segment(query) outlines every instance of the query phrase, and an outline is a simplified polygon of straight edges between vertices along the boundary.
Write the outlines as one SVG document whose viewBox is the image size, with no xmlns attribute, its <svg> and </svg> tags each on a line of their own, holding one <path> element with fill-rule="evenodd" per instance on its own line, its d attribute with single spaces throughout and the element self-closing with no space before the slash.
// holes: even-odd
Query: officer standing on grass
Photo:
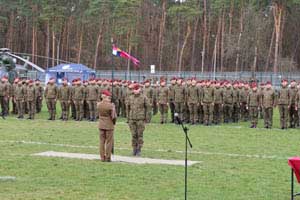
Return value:
<svg viewBox="0 0 300 200">
<path fill-rule="evenodd" d="M 51 77 L 46 87 L 44 95 L 46 100 L 47 105 L 49 113 L 49 119 L 47 120 L 55 120 L 56 112 L 56 103 L 58 92 L 58 88 L 55 83 L 55 79 Z"/>
<path fill-rule="evenodd" d="M 249 112 L 251 123 L 251 127 L 249 128 L 256 128 L 257 126 L 258 120 L 258 116 L 260 104 L 260 94 L 258 90 L 257 89 L 257 84 L 255 83 L 252 84 L 252 89 L 249 94 L 247 98 L 247 104 L 246 108 Z"/>
<path fill-rule="evenodd" d="M 277 98 L 277 103 L 279 111 L 280 117 L 280 123 L 281 129 L 287 129 L 288 120 L 289 112 L 290 93 L 288 86 L 288 81 L 286 80 L 282 80 L 282 86 L 278 93 Z"/>
<path fill-rule="evenodd" d="M 100 158 L 102 162 L 111 162 L 111 157 L 113 145 L 114 140 L 113 142 L 114 127 L 116 123 L 117 117 L 115 106 L 111 101 L 111 93 L 107 90 L 103 90 L 102 93 L 101 97 L 102 101 L 97 104 L 97 109 L 99 113 L 99 123 L 98 127 L 100 132 Z"/>
</svg>

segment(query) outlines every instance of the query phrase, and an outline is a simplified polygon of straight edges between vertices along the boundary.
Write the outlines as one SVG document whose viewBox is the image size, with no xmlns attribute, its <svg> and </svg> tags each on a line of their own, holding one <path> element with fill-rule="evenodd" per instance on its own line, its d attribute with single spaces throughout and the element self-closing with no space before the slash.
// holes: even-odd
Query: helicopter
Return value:
<svg viewBox="0 0 300 200">
<path fill-rule="evenodd" d="M 8 75 L 9 82 L 12 83 L 14 79 L 18 77 L 21 71 L 25 71 L 29 70 L 27 68 L 28 65 L 36 69 L 37 71 L 45 73 L 44 72 L 46 71 L 35 64 L 29 61 L 29 57 L 28 59 L 23 58 L 12 53 L 10 49 L 6 48 L 0 48 L 0 71 L 3 73 L 0 73 L 0 74 L 4 75 L 2 74 Z M 17 64 L 17 60 L 21 61 L 25 63 L 23 66 Z"/>
</svg>

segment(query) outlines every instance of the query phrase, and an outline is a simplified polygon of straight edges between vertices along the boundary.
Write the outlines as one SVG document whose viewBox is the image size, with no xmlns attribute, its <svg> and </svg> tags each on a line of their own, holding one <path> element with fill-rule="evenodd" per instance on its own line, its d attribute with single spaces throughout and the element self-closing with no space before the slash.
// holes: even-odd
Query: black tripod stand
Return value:
<svg viewBox="0 0 300 200">
<path fill-rule="evenodd" d="M 188 144 L 191 149 L 192 147 L 192 145 L 188 136 L 188 131 L 189 129 L 185 126 L 184 125 L 181 119 L 179 118 L 178 113 L 176 113 L 174 114 L 176 121 L 177 119 L 178 124 L 180 124 L 184 132 L 185 136 L 185 200 L 187 200 L 187 174 L 188 176 L 187 169 L 187 156 Z"/>
</svg>

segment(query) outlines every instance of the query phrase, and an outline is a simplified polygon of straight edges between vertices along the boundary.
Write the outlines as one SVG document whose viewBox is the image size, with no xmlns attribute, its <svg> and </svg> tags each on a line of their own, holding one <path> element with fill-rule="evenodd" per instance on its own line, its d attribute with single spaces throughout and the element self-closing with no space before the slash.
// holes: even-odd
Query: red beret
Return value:
<svg viewBox="0 0 300 200">
<path fill-rule="evenodd" d="M 139 84 L 135 84 L 133 87 L 133 90 L 136 90 L 140 89 L 140 88 Z"/>
<path fill-rule="evenodd" d="M 280 82 L 288 82 L 287 79 L 284 79 Z"/>
<path fill-rule="evenodd" d="M 257 85 L 254 81 L 254 84 L 253 82 L 251 86 L 252 88 L 257 87 Z"/>
<path fill-rule="evenodd" d="M 268 81 L 267 80 L 266 85 L 271 85 L 271 83 L 272 82 Z"/>
<path fill-rule="evenodd" d="M 106 96 L 111 96 L 111 94 L 108 90 L 104 90 L 103 92 L 102 90 L 102 94 Z"/>
<path fill-rule="evenodd" d="M 34 81 L 33 80 L 29 80 L 29 83 L 33 83 Z"/>
</svg>

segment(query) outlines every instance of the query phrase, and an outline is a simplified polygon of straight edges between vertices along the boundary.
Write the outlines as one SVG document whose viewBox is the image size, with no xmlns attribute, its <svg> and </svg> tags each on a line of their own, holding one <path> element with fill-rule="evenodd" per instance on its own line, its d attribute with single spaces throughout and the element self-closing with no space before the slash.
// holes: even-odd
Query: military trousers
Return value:
<svg viewBox="0 0 300 200">
<path fill-rule="evenodd" d="M 36 112 L 39 113 L 41 112 L 42 106 L 42 97 L 37 97 L 36 100 Z"/>
<path fill-rule="evenodd" d="M 295 104 L 292 104 L 290 107 L 289 112 L 289 116 L 290 126 L 291 128 L 295 128 L 295 127 L 298 122 L 298 113 L 295 108 Z"/>
<path fill-rule="evenodd" d="M 160 122 L 163 123 L 167 123 L 168 113 L 168 105 L 166 104 L 159 104 L 158 108 L 159 106 L 160 118 Z"/>
<path fill-rule="evenodd" d="M 158 104 L 156 100 L 154 100 L 153 103 L 153 115 L 156 115 L 158 112 Z"/>
<path fill-rule="evenodd" d="M 17 107 L 16 103 L 14 99 L 14 97 L 12 97 L 12 112 L 13 114 L 17 114 Z"/>
<path fill-rule="evenodd" d="M 95 120 L 96 118 L 97 103 L 97 101 L 95 100 L 90 100 L 88 101 L 89 111 L 90 116 L 89 114 L 90 121 L 91 120 Z"/>
<path fill-rule="evenodd" d="M 121 112 L 121 116 L 125 118 L 126 116 L 126 106 L 124 98 L 123 100 L 122 98 L 120 102 Z"/>
<path fill-rule="evenodd" d="M 112 152 L 114 138 L 113 137 L 114 132 L 113 130 L 109 130 L 99 129 L 100 133 L 99 138 L 100 136 L 100 142 L 99 146 L 100 152 L 100 157 L 102 161 L 109 161 L 111 160 L 111 156 Z"/>
<path fill-rule="evenodd" d="M 201 124 L 203 124 L 204 118 L 203 105 L 202 106 L 200 102 L 199 105 L 197 109 L 198 118 L 198 122 Z"/>
<path fill-rule="evenodd" d="M 183 120 L 184 106 L 185 106 L 183 102 L 175 102 L 175 112 L 178 113 L 178 117 L 182 120 Z"/>
<path fill-rule="evenodd" d="M 24 100 L 16 100 L 16 104 L 18 113 L 18 117 L 21 118 L 23 118 L 24 114 L 24 105 L 23 107 L 24 103 Z"/>
<path fill-rule="evenodd" d="M 264 115 L 263 113 L 264 117 L 264 127 L 267 128 L 272 128 L 273 120 L 273 107 L 266 107 L 268 108 L 264 108 Z"/>
<path fill-rule="evenodd" d="M 129 126 L 132 136 L 132 145 L 133 149 L 141 149 L 144 143 L 143 137 L 143 133 L 145 129 L 145 121 L 143 120 L 129 120 Z"/>
<path fill-rule="evenodd" d="M 249 115 L 251 120 L 251 124 L 256 126 L 258 122 L 258 112 L 259 114 L 258 110 L 258 106 L 250 106 L 249 109 Z"/>
<path fill-rule="evenodd" d="M 198 104 L 196 103 L 188 103 L 189 114 L 189 118 L 190 122 L 191 123 L 193 124 L 197 122 L 198 118 L 198 111 L 197 113 L 198 108 Z"/>
<path fill-rule="evenodd" d="M 3 96 L 0 96 L 0 100 L 1 110 L 1 115 L 3 116 L 7 115 L 6 111 L 7 113 L 7 98 Z"/>
<path fill-rule="evenodd" d="M 29 116 L 30 119 L 34 119 L 34 116 L 36 111 L 35 108 L 36 110 L 35 105 L 35 100 L 31 100 L 33 101 L 27 101 L 28 112 Z"/>
<path fill-rule="evenodd" d="M 248 120 L 249 116 L 249 111 L 245 108 L 247 107 L 247 103 L 246 102 L 242 102 L 240 106 L 240 119 L 245 122 L 246 121 Z"/>
<path fill-rule="evenodd" d="M 213 119 L 213 113 L 214 105 L 211 103 L 203 103 L 204 120 L 204 122 L 205 125 L 210 125 L 212 123 Z"/>
<path fill-rule="evenodd" d="M 175 105 L 174 101 L 169 101 L 169 105 L 171 113 L 171 122 L 174 123 L 174 119 L 175 109 Z"/>
<path fill-rule="evenodd" d="M 289 114 L 289 110 L 288 105 L 278 105 L 279 112 L 280 116 L 280 127 L 283 128 L 287 128 L 288 124 Z"/>
<path fill-rule="evenodd" d="M 84 106 L 83 103 L 84 103 L 83 100 L 74 100 L 75 109 L 76 115 L 76 119 L 77 121 L 81 121 L 83 117 L 84 112 L 83 107 Z"/>
<path fill-rule="evenodd" d="M 224 104 L 223 112 L 224 118 L 224 123 L 228 123 L 231 122 L 232 118 L 233 105 L 231 104 Z"/>
<path fill-rule="evenodd" d="M 56 112 L 56 100 L 54 99 L 46 99 L 47 106 L 50 117 L 52 120 L 55 120 Z"/>
<path fill-rule="evenodd" d="M 220 124 L 221 122 L 222 115 L 223 109 L 222 104 L 218 103 L 217 103 L 215 104 L 214 105 L 213 120 L 214 123 L 216 124 Z"/>
<path fill-rule="evenodd" d="M 64 120 L 68 120 L 69 116 L 69 101 L 67 100 L 61 100 L 60 102 L 62 114 L 62 119 Z"/>
<path fill-rule="evenodd" d="M 232 116 L 232 121 L 236 123 L 239 121 L 240 111 L 240 107 L 238 103 L 234 103 L 233 106 L 233 108 L 232 113 L 233 111 Z"/>
</svg>

